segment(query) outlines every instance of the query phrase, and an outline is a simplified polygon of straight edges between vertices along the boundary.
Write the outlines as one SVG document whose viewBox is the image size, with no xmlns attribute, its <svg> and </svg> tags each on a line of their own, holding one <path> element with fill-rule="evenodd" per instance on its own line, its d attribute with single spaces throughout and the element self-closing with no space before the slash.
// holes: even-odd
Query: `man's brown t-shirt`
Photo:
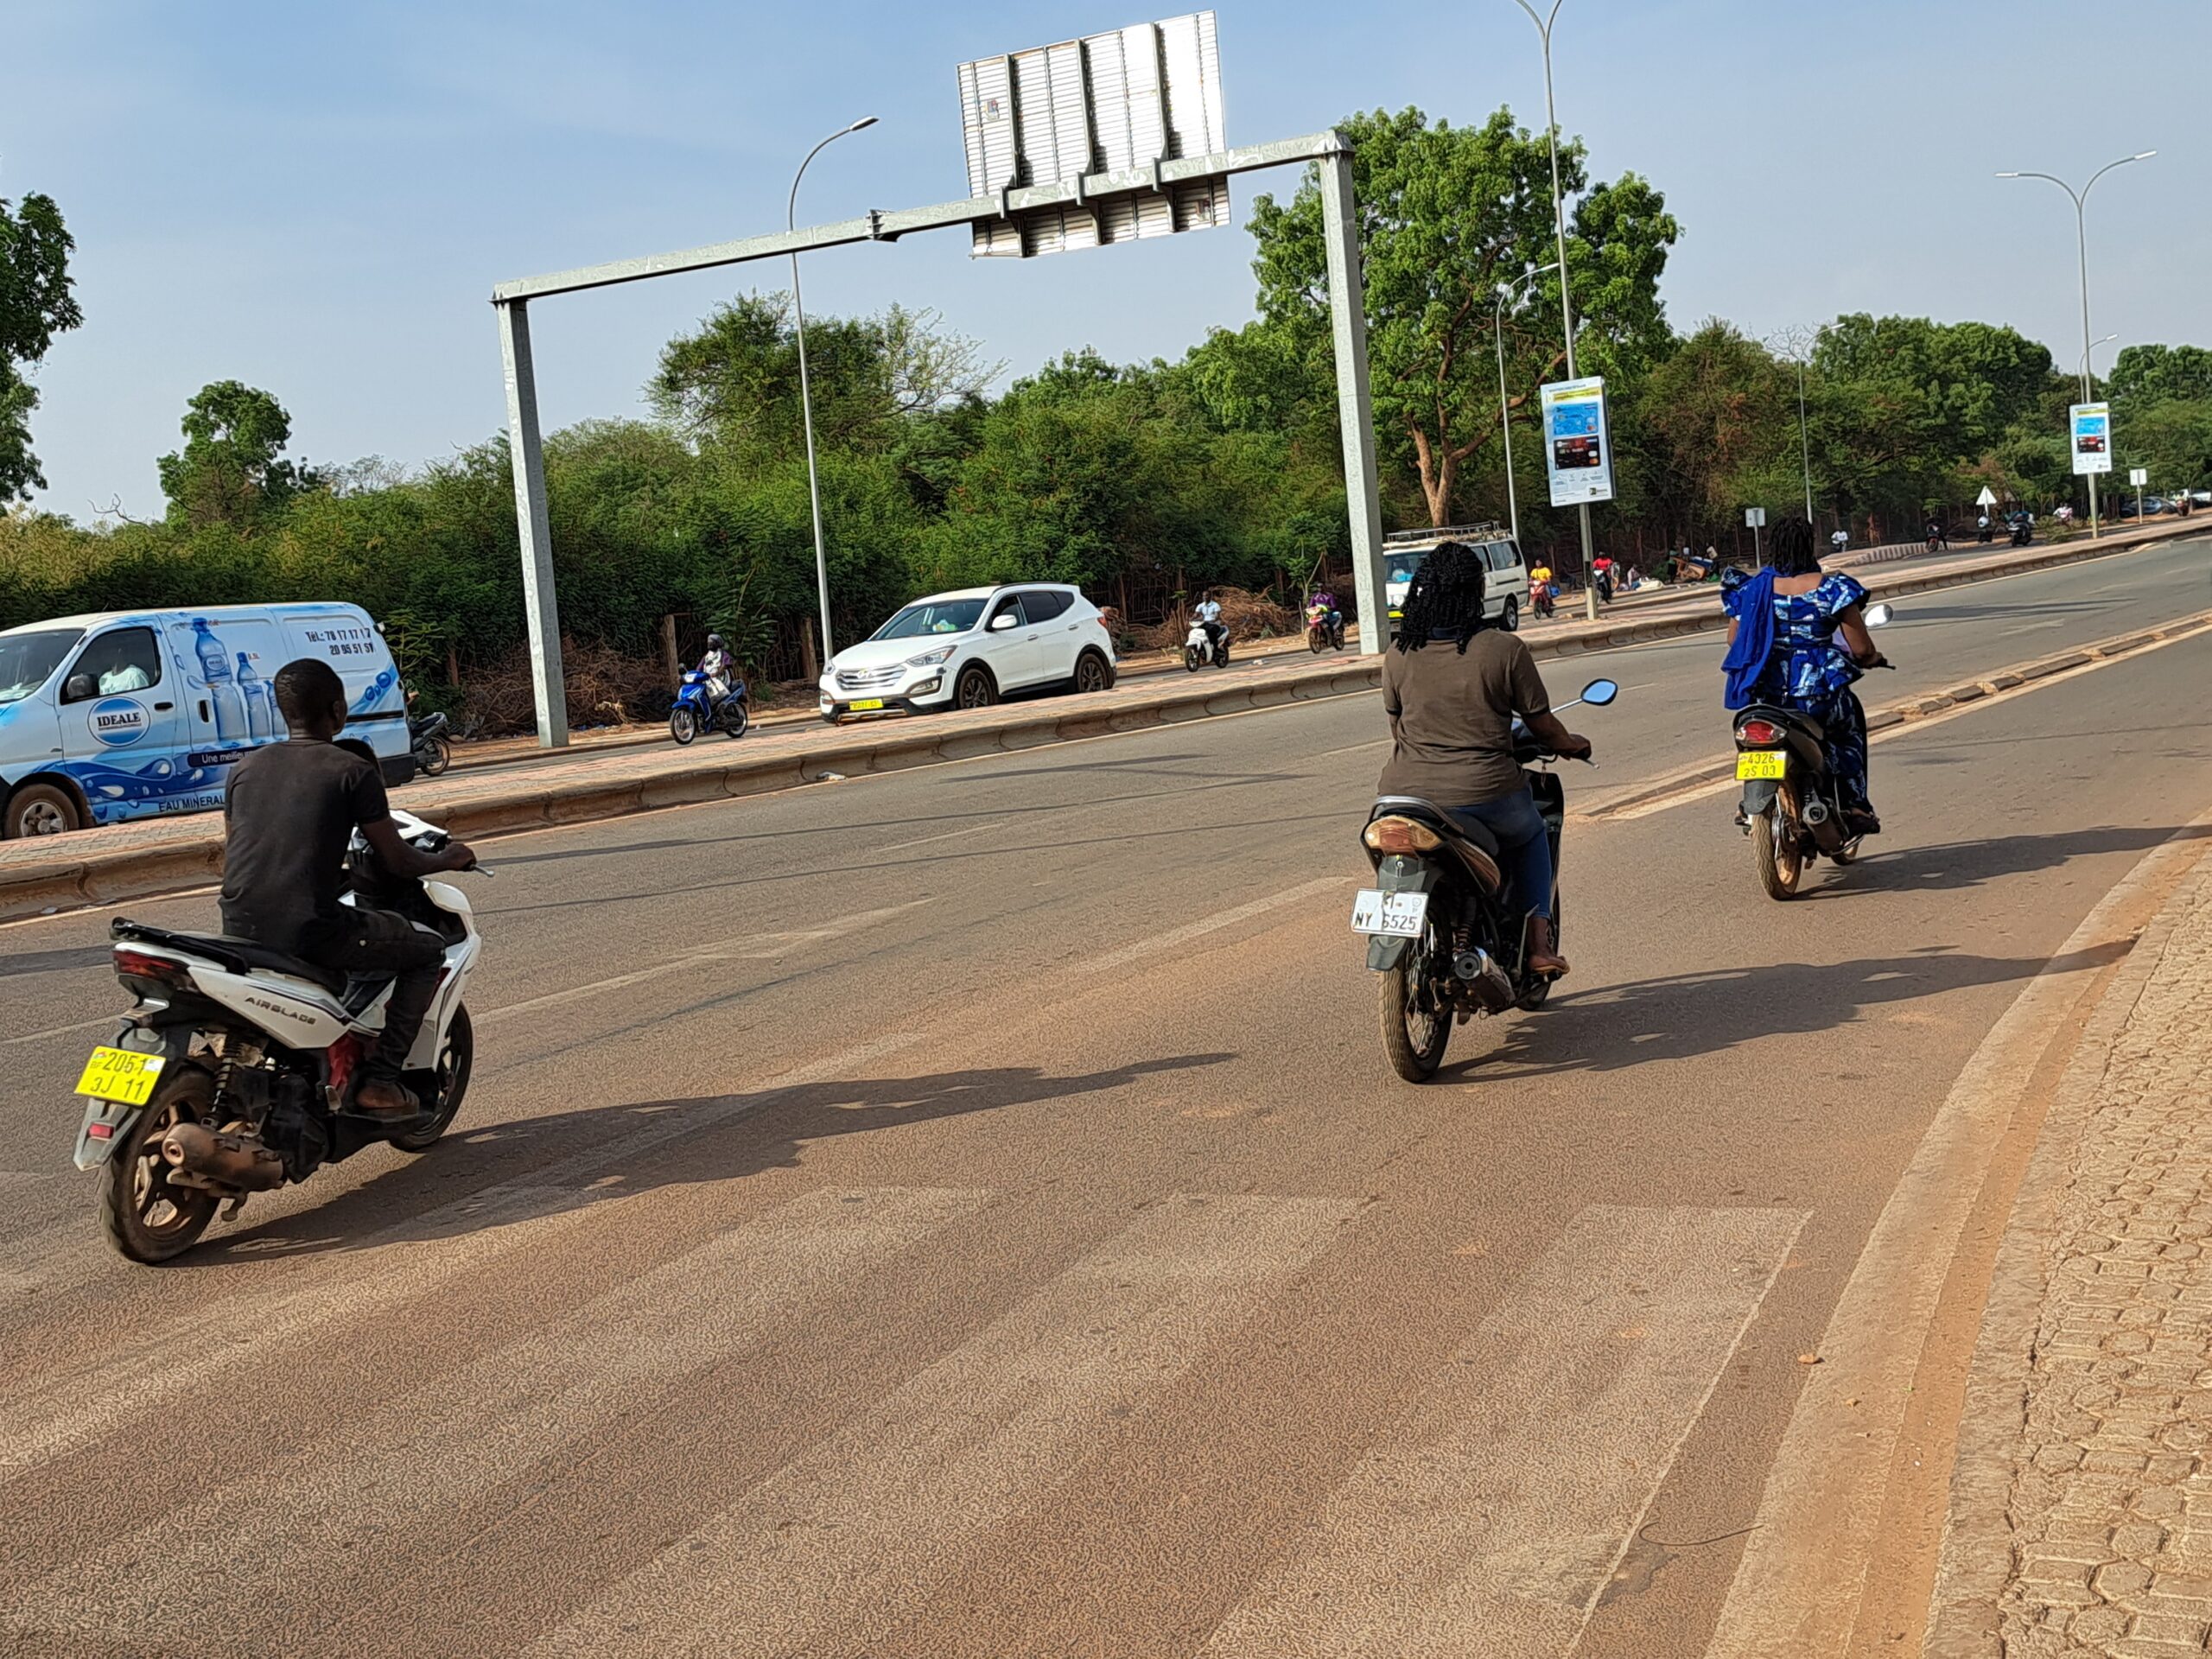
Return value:
<svg viewBox="0 0 2212 1659">
<path fill-rule="evenodd" d="M 1451 639 L 1427 641 L 1420 651 L 1386 650 L 1382 677 L 1383 704 L 1392 723 L 1395 749 L 1377 785 L 1379 793 L 1416 796 L 1446 807 L 1471 805 L 1510 795 L 1524 785 L 1522 770 L 1512 758 L 1511 725 L 1516 715 L 1525 719 L 1550 711 L 1548 694 L 1528 646 L 1514 634 L 1487 628 L 1472 637 L 1463 655 Z"/>
</svg>

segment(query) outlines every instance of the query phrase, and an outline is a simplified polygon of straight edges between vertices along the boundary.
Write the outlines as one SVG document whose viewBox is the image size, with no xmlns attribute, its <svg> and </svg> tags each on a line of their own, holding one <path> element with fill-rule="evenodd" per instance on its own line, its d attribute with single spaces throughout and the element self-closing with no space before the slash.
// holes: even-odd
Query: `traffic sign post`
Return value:
<svg viewBox="0 0 2212 1659">
<path fill-rule="evenodd" d="M 2099 534 L 2098 504 L 2095 479 L 2112 471 L 2110 410 L 2107 402 L 2078 404 L 2069 408 L 2074 474 L 2090 479 L 2091 532 L 2094 540 Z"/>
<path fill-rule="evenodd" d="M 1766 512 L 1764 507 L 1748 507 L 1745 513 L 1745 524 L 1754 531 L 1754 552 L 1755 568 L 1763 566 L 1763 556 L 1760 550 L 1760 531 L 1766 524 Z"/>
<path fill-rule="evenodd" d="M 2147 468 L 2136 467 L 2130 470 L 2130 483 L 2135 489 L 2138 495 L 2138 509 L 2137 518 L 2139 525 L 2144 517 L 2144 490 L 2147 483 Z"/>
<path fill-rule="evenodd" d="M 888 244 L 919 231 L 964 228 L 977 255 L 1027 257 L 1221 226 L 1229 219 L 1228 180 L 1236 174 L 1281 166 L 1312 166 L 1319 175 L 1351 541 L 1364 653 L 1378 653 L 1389 645 L 1378 483 L 1351 143 L 1334 130 L 1254 146 L 1224 148 L 1220 137 L 1220 83 L 1210 12 L 963 67 L 960 80 L 971 188 L 986 187 L 963 200 L 905 210 L 870 211 L 861 218 L 497 284 L 491 295 L 499 324 L 539 747 L 563 747 L 569 741 L 528 305 L 538 298 L 862 242 Z M 1611 499 L 1600 381 L 1568 383 L 1599 389 L 1592 454 L 1601 463 L 1602 491 L 1573 499 Z M 1087 76 L 1079 101 L 1060 72 L 1073 67 Z M 1102 109 L 1120 116 L 1082 132 Z M 1056 109 L 1071 118 L 1062 124 L 1037 118 Z"/>
</svg>

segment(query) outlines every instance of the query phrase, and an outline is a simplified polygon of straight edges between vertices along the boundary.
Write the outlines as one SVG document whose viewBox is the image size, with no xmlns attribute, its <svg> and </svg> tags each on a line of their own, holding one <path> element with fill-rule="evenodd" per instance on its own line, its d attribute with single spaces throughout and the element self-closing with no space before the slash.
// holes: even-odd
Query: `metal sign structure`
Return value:
<svg viewBox="0 0 2212 1659">
<path fill-rule="evenodd" d="M 2102 402 L 2075 404 L 2069 407 L 2073 473 L 2076 475 L 2107 474 L 2113 470 L 2109 404 Z"/>
<path fill-rule="evenodd" d="M 1156 180 L 1135 191 L 1096 194 L 1084 187 L 1092 175 L 1148 171 L 1158 163 L 1226 149 L 1216 16 L 1205 11 L 959 65 L 957 73 L 970 195 L 995 196 L 1027 184 L 1062 183 L 1077 187 L 1074 203 L 1002 214 L 972 228 L 972 252 L 978 257 L 1030 257 L 1230 224 L 1231 208 L 1225 179 Z"/>
<path fill-rule="evenodd" d="M 1559 506 L 1585 505 L 1611 500 L 1614 492 L 1603 378 L 1589 378 L 1544 385 L 1540 392 L 1551 505 Z"/>
<path fill-rule="evenodd" d="M 542 747 L 566 747 L 568 734 L 558 616 L 528 308 L 531 302 L 553 296 L 851 244 L 893 242 L 905 234 L 945 228 L 997 226 L 1109 198 L 1173 193 L 1185 185 L 1221 189 L 1234 174 L 1281 166 L 1311 164 L 1319 171 L 1355 587 L 1363 618 L 1384 615 L 1380 511 L 1351 142 L 1332 130 L 1300 137 L 1021 186 L 938 206 L 869 213 L 861 218 L 499 283 L 491 295 L 499 327 L 539 743 Z M 1377 653 L 1388 642 L 1387 627 L 1363 628 L 1362 652 Z"/>
</svg>

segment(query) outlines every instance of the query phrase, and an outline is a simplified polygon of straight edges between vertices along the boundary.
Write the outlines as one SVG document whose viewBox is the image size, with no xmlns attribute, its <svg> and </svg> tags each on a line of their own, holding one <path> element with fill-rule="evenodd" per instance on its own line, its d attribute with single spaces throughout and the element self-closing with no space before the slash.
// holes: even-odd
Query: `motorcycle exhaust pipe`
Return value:
<svg viewBox="0 0 2212 1659">
<path fill-rule="evenodd" d="M 1478 947 L 1457 954 L 1452 963 L 1453 976 L 1465 985 L 1485 1013 L 1497 1014 L 1513 1005 L 1516 994 L 1510 977 L 1486 952 Z"/>
<path fill-rule="evenodd" d="M 282 1185 L 286 1176 L 280 1156 L 251 1135 L 214 1131 L 197 1122 L 181 1122 L 171 1128 L 160 1146 L 163 1159 L 174 1166 L 242 1191 L 270 1190 Z"/>
<path fill-rule="evenodd" d="M 1816 829 L 1827 822 L 1831 815 L 1826 802 L 1815 796 L 1803 803 L 1802 816 L 1806 826 Z"/>
</svg>

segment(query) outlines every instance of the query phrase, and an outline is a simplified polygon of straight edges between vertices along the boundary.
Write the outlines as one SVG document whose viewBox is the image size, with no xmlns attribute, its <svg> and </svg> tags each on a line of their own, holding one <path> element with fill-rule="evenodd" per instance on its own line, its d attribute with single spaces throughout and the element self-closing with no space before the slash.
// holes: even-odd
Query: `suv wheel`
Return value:
<svg viewBox="0 0 2212 1659">
<path fill-rule="evenodd" d="M 978 664 L 970 664 L 962 671 L 956 683 L 954 706 L 962 709 L 981 709 L 995 704 L 998 700 L 997 690 L 988 671 Z"/>
<path fill-rule="evenodd" d="M 1087 650 L 1079 656 L 1073 677 L 1073 690 L 1078 693 L 1099 692 L 1110 689 L 1114 682 L 1114 676 L 1110 666 L 1098 652 Z"/>
</svg>

